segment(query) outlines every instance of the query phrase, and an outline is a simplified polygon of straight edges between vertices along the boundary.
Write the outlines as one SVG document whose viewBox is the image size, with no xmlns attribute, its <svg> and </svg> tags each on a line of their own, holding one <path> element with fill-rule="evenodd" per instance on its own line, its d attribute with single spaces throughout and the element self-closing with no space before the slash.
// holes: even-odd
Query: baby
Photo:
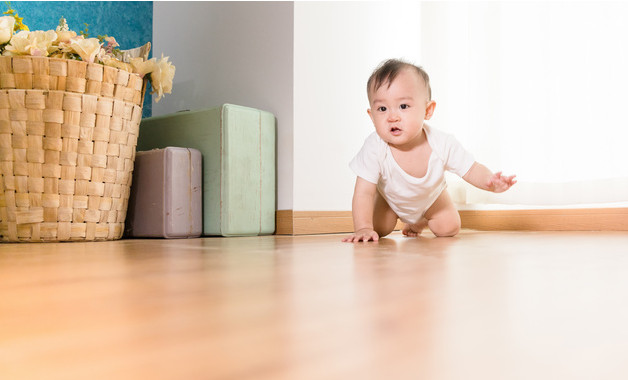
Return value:
<svg viewBox="0 0 628 380">
<path fill-rule="evenodd" d="M 438 237 L 454 236 L 458 233 L 461 225 L 460 216 L 447 191 L 444 175 L 445 170 L 455 173 L 471 184 L 481 189 L 498 193 L 505 191 L 516 183 L 515 176 L 503 176 L 501 172 L 493 173 L 485 166 L 475 161 L 472 155 L 464 149 L 454 137 L 424 123 L 432 117 L 436 104 L 431 98 L 431 90 L 427 73 L 421 68 L 406 62 L 392 59 L 383 63 L 374 71 L 367 83 L 367 91 L 370 107 L 367 111 L 375 127 L 375 131 L 365 141 L 361 150 L 350 163 L 350 167 L 357 175 L 352 204 L 355 231 L 351 236 L 344 238 L 343 242 L 375 241 L 391 233 L 399 219 L 405 223 L 402 233 L 407 236 L 418 236 L 426 226 Z"/>
</svg>

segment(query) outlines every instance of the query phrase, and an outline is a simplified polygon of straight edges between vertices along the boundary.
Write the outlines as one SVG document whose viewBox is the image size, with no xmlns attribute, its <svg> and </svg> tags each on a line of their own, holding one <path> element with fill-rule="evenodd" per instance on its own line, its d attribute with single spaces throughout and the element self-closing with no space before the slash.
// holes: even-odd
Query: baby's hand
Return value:
<svg viewBox="0 0 628 380">
<path fill-rule="evenodd" d="M 366 228 L 355 231 L 355 233 L 349 237 L 343 239 L 342 242 L 356 242 L 365 241 L 363 242 L 372 241 L 376 242 L 380 239 L 377 233 L 370 229 Z"/>
<path fill-rule="evenodd" d="M 515 179 L 516 175 L 508 176 L 503 176 L 501 172 L 497 172 L 490 177 L 487 183 L 488 190 L 497 193 L 503 192 L 507 190 L 517 182 Z"/>
</svg>

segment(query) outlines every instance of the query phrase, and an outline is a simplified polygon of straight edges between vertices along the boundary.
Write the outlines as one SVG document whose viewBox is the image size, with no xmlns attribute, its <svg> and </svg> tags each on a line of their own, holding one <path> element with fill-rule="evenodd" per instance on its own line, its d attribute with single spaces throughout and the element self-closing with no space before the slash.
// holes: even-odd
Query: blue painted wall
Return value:
<svg viewBox="0 0 628 380">
<path fill-rule="evenodd" d="M 10 1 L 11 6 L 23 20 L 30 30 L 54 30 L 57 26 L 61 17 L 65 17 L 71 30 L 78 32 L 85 29 L 85 23 L 89 24 L 88 29 L 89 36 L 107 35 L 115 37 L 122 50 L 138 47 L 152 41 L 153 17 L 153 1 L 26 1 Z M 152 112 L 151 96 L 147 96 L 144 105 L 144 117 L 150 116 Z M 0 10 L 3 12 L 7 10 L 6 2 L 0 2 Z"/>
</svg>

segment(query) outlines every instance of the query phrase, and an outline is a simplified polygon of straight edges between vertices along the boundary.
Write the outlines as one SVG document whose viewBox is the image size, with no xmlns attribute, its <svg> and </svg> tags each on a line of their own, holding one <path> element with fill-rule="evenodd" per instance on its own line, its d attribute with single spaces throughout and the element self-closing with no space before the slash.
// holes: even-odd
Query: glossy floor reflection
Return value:
<svg viewBox="0 0 628 380">
<path fill-rule="evenodd" d="M 455 238 L 405 238 L 398 233 L 377 243 L 341 243 L 342 235 L 214 238 L 183 240 L 126 240 L 100 243 L 0 244 L 0 378 L 5 379 L 415 379 L 622 379 L 628 377 L 628 305 L 628 233 L 573 233 L 489 232 L 465 231 Z"/>
</svg>

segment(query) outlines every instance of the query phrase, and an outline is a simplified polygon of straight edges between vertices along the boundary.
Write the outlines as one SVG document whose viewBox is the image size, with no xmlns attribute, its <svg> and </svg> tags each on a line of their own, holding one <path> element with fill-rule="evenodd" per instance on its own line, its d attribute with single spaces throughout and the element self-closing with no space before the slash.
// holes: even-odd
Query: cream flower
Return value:
<svg viewBox="0 0 628 380">
<path fill-rule="evenodd" d="M 151 60 L 144 61 L 144 59 L 140 57 L 130 58 L 130 63 L 133 69 L 133 72 L 138 74 L 142 77 L 154 71 L 156 64 L 156 58 L 149 59 Z"/>
<path fill-rule="evenodd" d="M 83 61 L 93 63 L 94 59 L 100 50 L 101 46 L 100 42 L 95 38 L 89 38 L 76 41 L 71 43 L 71 48 L 80 56 Z"/>
<path fill-rule="evenodd" d="M 17 55 L 46 56 L 51 52 L 55 51 L 57 49 L 53 45 L 57 38 L 56 32 L 52 30 L 47 31 L 35 31 L 31 32 L 27 31 L 21 31 L 13 36 L 6 48 L 5 55 Z"/>
<path fill-rule="evenodd" d="M 74 34 L 76 35 L 70 39 L 67 43 L 71 44 L 76 42 L 77 43 L 85 39 L 83 35 L 78 35 Z"/>
<path fill-rule="evenodd" d="M 15 23 L 15 18 L 11 16 L 4 16 L 0 18 L 0 44 L 3 44 L 9 42 L 13 34 Z"/>
<path fill-rule="evenodd" d="M 154 100 L 157 102 L 163 97 L 164 93 L 171 93 L 172 90 L 173 78 L 175 74 L 175 66 L 168 62 L 168 57 L 163 58 L 163 53 L 161 59 L 157 61 L 152 72 L 151 71 L 150 79 L 153 90 L 150 94 L 157 94 L 157 98 Z"/>
<path fill-rule="evenodd" d="M 77 37 L 77 36 L 76 32 L 72 31 L 68 31 L 58 30 L 57 32 L 56 30 L 57 37 L 57 41 L 60 43 L 70 43 L 73 38 Z"/>
<path fill-rule="evenodd" d="M 95 57 L 95 62 L 105 64 L 105 60 L 106 61 L 111 58 L 104 49 L 101 48 Z"/>
<path fill-rule="evenodd" d="M 31 44 L 30 54 L 34 56 L 48 56 L 48 54 L 57 49 L 53 45 L 57 38 L 56 32 L 53 30 L 45 31 L 36 31 L 30 32 L 29 37 L 28 37 Z"/>
<path fill-rule="evenodd" d="M 12 36 L 9 45 L 6 46 L 5 50 L 4 55 L 15 55 L 28 54 L 30 53 L 28 49 L 29 43 L 28 37 L 29 33 L 28 31 L 20 31 Z"/>
<path fill-rule="evenodd" d="M 72 43 L 75 43 L 80 41 L 84 39 L 84 37 L 80 35 L 78 36 L 75 35 L 71 37 L 67 40 L 64 39 L 70 35 L 64 34 L 66 35 L 62 34 L 59 38 L 61 39 L 58 44 L 58 51 L 62 52 L 65 56 L 69 55 L 65 53 L 74 53 L 74 49 L 71 47 Z M 58 37 L 59 35 L 59 31 L 57 31 Z M 65 33 L 67 32 L 63 32 L 61 33 Z"/>
</svg>

